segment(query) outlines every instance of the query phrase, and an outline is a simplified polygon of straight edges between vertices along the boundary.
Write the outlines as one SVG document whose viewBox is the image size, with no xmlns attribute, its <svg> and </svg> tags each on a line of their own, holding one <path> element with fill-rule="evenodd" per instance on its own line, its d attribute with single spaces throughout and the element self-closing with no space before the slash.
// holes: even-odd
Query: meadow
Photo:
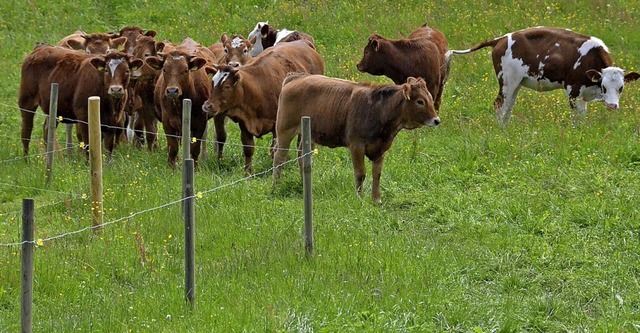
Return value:
<svg viewBox="0 0 640 333">
<path fill-rule="evenodd" d="M 180 208 L 181 170 L 167 167 L 164 137 L 157 152 L 121 144 L 104 166 L 104 221 L 112 221 L 98 233 L 82 230 L 91 224 L 88 166 L 81 155 L 57 155 L 53 183 L 46 187 L 41 125 L 45 117 L 38 111 L 29 161 L 22 158 L 17 92 L 22 61 L 37 42 L 54 43 L 79 28 L 88 32 L 115 31 L 130 24 L 158 31 L 158 38 L 177 42 L 188 36 L 205 45 L 214 44 L 223 32 L 247 35 L 258 20 L 311 34 L 325 60 L 326 75 L 360 81 L 391 82 L 385 78 L 359 73 L 355 67 L 372 32 L 398 39 L 424 23 L 442 31 L 454 50 L 516 30 L 539 25 L 565 27 L 601 38 L 607 44 L 618 67 L 640 72 L 640 37 L 637 24 L 640 11 L 637 1 L 507 1 L 455 0 L 447 1 L 245 0 L 196 3 L 179 0 L 133 1 L 25 1 L 11 0 L 0 3 L 0 212 L 0 333 L 20 330 L 20 246 L 10 245 L 21 240 L 21 199 L 35 198 L 37 239 L 61 237 L 39 243 L 35 251 L 34 332 L 640 332 L 640 81 L 626 85 L 619 110 L 609 111 L 600 103 L 590 103 L 587 115 L 575 126 L 563 91 L 544 93 L 521 90 L 508 127 L 498 127 L 492 105 L 498 89 L 488 49 L 455 58 L 443 98 L 440 127 L 401 132 L 387 154 L 382 174 L 382 206 L 371 201 L 370 162 L 362 198 L 356 195 L 348 150 L 319 147 L 313 166 L 315 256 L 304 257 L 302 183 L 294 164 L 286 167 L 280 182 L 275 186 L 269 173 L 245 180 L 238 126 L 228 122 L 229 137 L 223 160 L 206 159 L 196 174 L 196 306 L 192 310 L 184 300 L 183 222 Z M 268 136 L 257 140 L 254 172 L 269 171 Z"/>
</svg>

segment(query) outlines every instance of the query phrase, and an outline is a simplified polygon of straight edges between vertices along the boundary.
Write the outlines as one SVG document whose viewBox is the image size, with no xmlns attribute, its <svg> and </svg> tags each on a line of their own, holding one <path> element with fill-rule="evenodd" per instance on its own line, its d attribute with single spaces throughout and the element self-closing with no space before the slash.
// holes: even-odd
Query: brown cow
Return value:
<svg viewBox="0 0 640 333">
<path fill-rule="evenodd" d="M 521 86 L 538 91 L 548 91 L 556 89 L 564 89 L 569 99 L 571 110 L 582 115 L 586 113 L 588 101 L 603 100 L 608 109 L 618 109 L 619 99 L 625 83 L 639 79 L 640 74 L 633 72 L 625 74 L 623 69 L 611 66 L 613 62 L 606 45 L 598 38 L 577 33 L 567 29 L 543 27 L 535 27 L 514 32 L 479 44 L 467 50 L 452 50 L 446 55 L 469 53 L 488 46 L 493 47 L 493 62 L 499 85 L 499 92 L 493 104 L 501 125 L 508 121 L 519 90 Z"/>
<path fill-rule="evenodd" d="M 221 36 L 221 41 L 223 48 L 223 55 L 218 61 L 219 64 L 226 64 L 233 67 L 238 67 L 245 64 L 253 58 L 250 54 L 250 51 L 257 37 L 253 37 L 251 40 L 247 40 L 239 35 L 235 35 L 229 38 L 225 32 Z"/>
<path fill-rule="evenodd" d="M 25 59 L 22 66 L 21 79 L 18 102 L 22 115 L 22 128 L 23 154 L 28 155 L 29 143 L 33 126 L 33 120 L 35 111 L 39 105 L 45 114 L 49 114 L 49 104 L 51 83 L 55 82 L 59 84 L 58 106 L 58 115 L 64 118 L 63 122 L 87 121 L 87 105 L 89 96 L 101 96 L 101 118 L 104 126 L 122 126 L 119 120 L 123 111 L 120 107 L 126 99 L 126 89 L 129 81 L 130 69 L 142 65 L 142 60 L 131 60 L 125 53 L 113 52 L 103 56 L 92 55 L 54 46 L 41 45 L 36 47 Z M 106 149 L 109 153 L 115 146 L 110 142 L 112 130 L 106 130 L 105 141 Z M 83 142 L 88 143 L 88 135 L 86 129 L 86 124 L 80 124 L 79 136 Z M 46 126 L 44 136 L 46 141 Z"/>
<path fill-rule="evenodd" d="M 251 62 L 238 68 L 225 65 L 216 66 L 217 72 L 212 78 L 213 87 L 209 98 L 202 108 L 206 111 L 216 115 L 225 114 L 235 122 L 239 123 L 245 159 L 245 172 L 252 173 L 252 158 L 254 151 L 254 137 L 261 137 L 268 133 L 274 134 L 278 99 L 284 78 L 288 73 L 293 72 L 320 74 L 324 73 L 324 63 L 322 57 L 304 41 L 296 41 L 288 43 L 279 44 L 262 53 Z M 216 71 L 209 68 L 208 71 Z"/>
<path fill-rule="evenodd" d="M 184 99 L 192 100 L 191 121 L 191 135 L 197 139 L 191 145 L 191 155 L 196 163 L 200 153 L 201 143 L 206 127 L 207 121 L 210 117 L 202 108 L 210 93 L 211 85 L 205 67 L 207 65 L 212 65 L 215 61 L 213 53 L 207 48 L 200 45 L 188 37 L 173 50 L 167 53 L 163 52 L 156 57 L 149 57 L 144 61 L 151 67 L 161 71 L 154 92 L 155 103 L 161 109 L 163 127 L 167 138 L 168 154 L 168 163 L 172 168 L 175 164 L 179 148 L 179 138 L 181 134 L 182 118 L 182 104 Z M 226 136 L 224 128 L 224 115 L 214 116 L 218 154 L 221 155 Z"/>
<path fill-rule="evenodd" d="M 58 42 L 57 46 L 75 50 L 82 50 L 87 53 L 96 54 L 105 54 L 111 50 L 116 50 L 126 42 L 126 37 L 115 37 L 111 34 L 107 33 L 100 33 L 86 34 L 83 30 L 79 30 L 64 38 Z"/>
<path fill-rule="evenodd" d="M 402 84 L 411 76 L 424 78 L 428 88 L 434 99 L 434 107 L 439 110 L 441 103 L 441 98 L 445 83 L 447 79 L 450 65 L 445 55 L 448 50 L 448 44 L 444 35 L 439 31 L 429 27 L 425 24 L 408 35 L 406 39 L 391 40 L 377 34 L 372 34 L 369 38 L 368 43 L 365 47 L 363 58 L 356 66 L 359 71 L 375 75 L 383 75 L 389 77 L 395 84 Z"/>
<path fill-rule="evenodd" d="M 434 108 L 432 97 L 422 78 L 408 78 L 406 83 L 399 85 L 374 85 L 354 82 L 317 75 L 292 74 L 285 79 L 279 101 L 276 128 L 277 145 L 274 160 L 274 179 L 279 177 L 281 165 L 287 157 L 290 144 L 295 135 L 300 134 L 300 120 L 302 116 L 311 116 L 311 138 L 314 143 L 330 147 L 348 147 L 351 153 L 357 192 L 361 193 L 363 182 L 366 174 L 364 160 L 364 156 L 371 160 L 373 177 L 372 192 L 375 203 L 381 203 L 380 179 L 384 156 L 398 132 L 403 129 L 414 129 L 424 126 L 437 126 L 440 121 Z"/>
<path fill-rule="evenodd" d="M 124 44 L 124 51 L 128 54 L 132 55 L 135 47 L 137 43 L 139 36 L 145 36 L 154 38 L 156 36 L 157 32 L 153 30 L 145 30 L 139 27 L 135 26 L 126 26 L 120 30 L 117 34 L 114 34 L 114 38 L 121 37 L 125 37 L 126 41 Z"/>
<path fill-rule="evenodd" d="M 315 47 L 315 42 L 312 36 L 302 32 L 284 29 L 278 30 L 266 22 L 258 22 L 255 27 L 254 30 L 249 33 L 248 38 L 251 40 L 256 37 L 250 55 L 254 57 L 264 50 L 275 45 L 276 44 L 282 42 L 289 42 L 304 39 L 308 41 L 310 46 Z"/>
</svg>

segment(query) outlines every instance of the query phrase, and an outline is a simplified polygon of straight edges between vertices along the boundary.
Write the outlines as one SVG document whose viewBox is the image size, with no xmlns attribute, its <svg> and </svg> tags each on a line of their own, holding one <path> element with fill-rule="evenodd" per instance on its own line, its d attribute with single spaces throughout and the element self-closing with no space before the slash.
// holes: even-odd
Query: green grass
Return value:
<svg viewBox="0 0 640 333">
<path fill-rule="evenodd" d="M 619 111 L 608 111 L 600 104 L 590 103 L 587 117 L 575 128 L 563 92 L 541 94 L 522 89 L 510 124 L 504 129 L 497 125 L 492 106 L 497 90 L 488 49 L 454 59 L 451 76 L 445 90 L 440 127 L 400 133 L 386 158 L 382 176 L 382 206 L 373 204 L 368 177 L 362 199 L 355 195 L 351 162 L 347 150 L 320 147 L 313 164 L 316 251 L 313 259 L 304 258 L 302 187 L 295 165 L 285 167 L 282 181 L 274 186 L 269 174 L 244 182 L 238 126 L 228 123 L 229 144 L 222 161 L 205 160 L 196 175 L 196 191 L 203 193 L 196 201 L 196 307 L 192 312 L 184 301 L 183 223 L 179 204 L 164 206 L 181 198 L 181 171 L 167 168 L 164 137 L 157 153 L 121 145 L 104 167 L 104 221 L 117 221 L 96 234 L 86 231 L 45 242 L 35 250 L 34 331 L 161 332 L 634 332 L 640 331 L 639 239 L 640 223 L 640 96 L 637 83 L 626 86 Z M 112 31 L 131 24 L 158 31 L 158 38 L 178 41 L 187 35 L 204 44 L 216 42 L 222 32 L 247 34 L 258 21 L 268 20 L 276 26 L 305 31 L 314 37 L 326 62 L 326 75 L 362 81 L 390 82 L 355 70 L 370 32 L 397 39 L 425 22 L 445 32 L 451 48 L 460 49 L 513 30 L 540 25 L 565 27 L 600 37 L 608 45 L 618 66 L 638 72 L 640 36 L 637 32 L 638 3 L 627 1 L 448 1 L 444 3 L 405 1 L 244 1 L 196 4 L 182 1 L 79 1 L 12 1 L 0 3 L 0 64 L 4 70 L 0 93 L 0 243 L 20 242 L 22 198 L 36 199 L 36 238 L 44 239 L 84 229 L 91 224 L 88 167 L 81 156 L 57 156 L 54 182 L 45 187 L 43 157 L 21 160 L 20 117 L 16 104 L 21 62 L 37 42 L 53 43 L 80 27 L 88 31 Z M 20 246 L 0 246 L 0 332 L 14 332 L 20 328 Z M 253 166 L 257 172 L 270 169 L 269 138 L 259 139 Z M 42 153 L 40 112 L 36 119 L 32 153 Z"/>
</svg>

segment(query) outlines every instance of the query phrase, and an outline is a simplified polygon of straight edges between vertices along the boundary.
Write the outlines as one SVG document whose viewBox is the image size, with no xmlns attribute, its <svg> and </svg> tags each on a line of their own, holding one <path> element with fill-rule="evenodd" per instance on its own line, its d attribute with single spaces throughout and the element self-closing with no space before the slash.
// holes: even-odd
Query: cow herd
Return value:
<svg viewBox="0 0 640 333">
<path fill-rule="evenodd" d="M 178 44 L 156 39 L 157 32 L 133 26 L 126 27 L 115 33 L 87 33 L 78 31 L 64 38 L 56 46 L 39 44 L 23 61 L 18 102 L 21 110 L 23 153 L 28 155 L 35 110 L 39 107 L 48 115 L 51 83 L 59 83 L 58 112 L 64 122 L 75 123 L 78 141 L 88 142 L 87 105 L 88 96 L 99 96 L 101 101 L 101 120 L 105 149 L 109 154 L 120 141 L 146 142 L 149 150 L 156 150 L 159 120 L 167 137 L 168 165 L 175 166 L 181 131 L 183 99 L 191 99 L 191 137 L 204 139 L 209 120 L 213 119 L 217 156 L 221 158 L 227 137 L 225 126 L 227 118 L 239 125 L 245 160 L 245 171 L 251 174 L 255 138 L 272 134 L 273 176 L 277 179 L 293 138 L 300 135 L 300 117 L 312 117 L 311 135 L 313 143 L 330 147 L 347 147 L 351 153 L 357 192 L 361 191 L 365 175 L 364 156 L 372 161 L 372 194 L 375 202 L 381 202 L 380 177 L 384 156 L 400 130 L 439 125 L 438 115 L 453 56 L 491 46 L 499 90 L 494 105 L 500 123 L 507 122 L 520 86 L 540 91 L 564 88 L 572 108 L 584 115 L 588 101 L 603 100 L 608 108 L 617 108 L 624 83 L 638 79 L 640 75 L 614 67 L 606 45 L 599 39 L 564 29 L 540 27 L 525 29 L 483 42 L 466 50 L 449 50 L 447 40 L 441 32 L 424 25 L 411 32 L 405 39 L 392 40 L 373 33 L 369 38 L 362 59 L 357 65 L 358 71 L 389 77 L 394 84 L 360 83 L 324 76 L 324 61 L 316 49 L 313 37 L 300 31 L 278 30 L 267 22 L 259 22 L 248 36 L 222 34 L 219 42 L 206 47 L 188 37 Z M 192 140 L 191 157 L 197 162 L 203 140 Z"/>
</svg>

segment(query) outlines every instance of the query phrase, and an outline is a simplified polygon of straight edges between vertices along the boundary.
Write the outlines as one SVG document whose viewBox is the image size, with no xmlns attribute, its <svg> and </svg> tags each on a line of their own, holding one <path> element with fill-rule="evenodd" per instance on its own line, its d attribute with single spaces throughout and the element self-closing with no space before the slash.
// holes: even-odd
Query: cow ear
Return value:
<svg viewBox="0 0 640 333">
<path fill-rule="evenodd" d="M 601 73 L 598 71 L 594 69 L 589 69 L 591 70 L 587 70 L 585 74 L 586 74 L 589 79 L 593 82 L 599 82 L 601 78 Z"/>
<path fill-rule="evenodd" d="M 120 38 L 111 39 L 110 45 L 111 43 L 112 48 L 120 50 L 123 50 L 124 48 L 124 44 L 125 44 L 127 40 L 126 37 L 118 37 Z"/>
<path fill-rule="evenodd" d="M 269 31 L 269 27 L 268 23 L 266 23 L 262 26 L 261 30 L 261 34 L 264 38 L 265 37 L 267 36 Z"/>
<path fill-rule="evenodd" d="M 194 57 L 196 58 L 192 58 L 189 62 L 189 69 L 192 71 L 196 71 L 198 70 L 207 64 L 206 60 L 204 58 L 198 57 Z"/>
<path fill-rule="evenodd" d="M 379 49 L 379 43 L 378 39 L 374 38 L 370 38 L 370 44 L 375 52 L 377 52 Z"/>
<path fill-rule="evenodd" d="M 156 42 L 155 45 L 155 49 L 157 53 L 162 52 L 162 51 L 166 45 L 164 42 L 160 41 L 161 42 Z"/>
<path fill-rule="evenodd" d="M 156 70 L 158 70 L 162 69 L 163 65 L 163 61 L 161 58 L 153 56 L 152 56 L 145 58 L 144 62 L 152 68 Z"/>
<path fill-rule="evenodd" d="M 640 74 L 639 74 L 635 72 L 630 72 L 624 76 L 624 81 L 625 83 L 638 80 L 639 78 L 640 80 Z"/>
<path fill-rule="evenodd" d="M 99 57 L 95 57 L 90 60 L 90 64 L 94 67 L 99 71 L 103 71 L 105 67 L 106 63 L 104 58 Z"/>
<path fill-rule="evenodd" d="M 256 43 L 257 39 L 257 37 L 259 36 L 255 35 L 254 36 L 250 38 L 248 42 L 251 44 L 250 46 L 254 45 Z"/>
<path fill-rule="evenodd" d="M 205 71 L 210 78 L 217 73 L 216 65 L 215 64 L 212 66 L 205 66 Z"/>
<path fill-rule="evenodd" d="M 411 86 L 409 83 L 406 83 L 402 85 L 402 94 L 404 98 L 408 101 L 410 100 Z"/>
<path fill-rule="evenodd" d="M 143 35 L 150 37 L 155 38 L 157 34 L 157 32 L 153 30 L 149 30 Z"/>
<path fill-rule="evenodd" d="M 84 49 L 84 44 L 83 42 L 79 42 L 78 40 L 71 39 L 66 42 L 66 43 L 69 47 L 69 48 L 73 49 L 80 50 Z"/>
<path fill-rule="evenodd" d="M 144 65 L 144 61 L 141 59 L 137 58 L 131 61 L 130 61 L 129 65 L 130 69 L 134 71 L 143 66 Z"/>
<path fill-rule="evenodd" d="M 242 79 L 242 74 L 237 71 L 233 71 L 232 73 L 234 78 L 234 86 L 242 82 L 243 78 Z"/>
<path fill-rule="evenodd" d="M 223 33 L 220 38 L 220 41 L 224 44 L 228 39 L 228 37 L 226 33 Z"/>
</svg>

